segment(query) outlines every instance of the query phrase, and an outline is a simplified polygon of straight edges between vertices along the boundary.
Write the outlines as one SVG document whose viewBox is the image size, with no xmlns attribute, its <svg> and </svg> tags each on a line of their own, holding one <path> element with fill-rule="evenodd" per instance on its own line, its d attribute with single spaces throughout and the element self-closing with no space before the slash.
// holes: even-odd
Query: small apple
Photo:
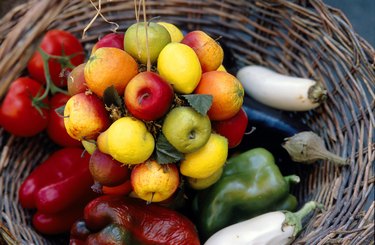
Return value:
<svg viewBox="0 0 375 245">
<path fill-rule="evenodd" d="M 72 96 L 73 95 L 80 93 L 85 92 L 88 88 L 86 84 L 85 76 L 84 75 L 84 71 L 85 63 L 82 63 L 74 68 L 70 73 L 68 77 L 67 84 L 68 93 Z"/>
<path fill-rule="evenodd" d="M 127 166 L 124 165 L 111 157 L 110 155 L 103 153 L 97 149 L 90 157 L 89 166 L 90 173 L 92 174 L 94 180 L 102 185 L 108 186 L 112 187 L 120 184 L 126 181 L 130 176 L 130 172 Z"/>
<path fill-rule="evenodd" d="M 172 86 L 157 74 L 153 72 L 146 71 L 139 74 L 132 78 L 128 84 L 125 89 L 124 98 L 126 107 L 133 116 L 139 119 L 149 121 L 156 120 L 160 118 L 165 115 L 171 106 L 174 98 L 174 94 Z"/>
<path fill-rule="evenodd" d="M 84 93 L 80 93 L 74 95 L 68 100 L 64 109 L 64 123 L 67 133 L 73 138 L 79 140 L 85 140 L 96 139 L 99 134 L 107 129 L 110 125 L 110 121 L 107 110 L 106 110 L 102 100 L 94 94 Z"/>
<path fill-rule="evenodd" d="M 198 57 L 201 64 L 202 70 L 204 72 L 217 70 L 222 63 L 224 58 L 224 53 L 222 47 L 213 39 L 203 31 L 196 30 L 188 33 L 184 37 L 181 43 L 185 44 L 191 47 L 196 53 Z"/>
<path fill-rule="evenodd" d="M 234 116 L 228 119 L 219 121 L 213 121 L 212 123 L 212 127 L 215 132 L 227 138 L 228 140 L 228 146 L 229 148 L 233 148 L 239 145 L 241 142 L 246 130 L 248 122 L 248 118 L 246 113 L 242 106 L 238 113 Z"/>
<path fill-rule="evenodd" d="M 164 135 L 171 145 L 172 145 L 179 151 L 183 153 L 190 153 L 195 151 L 205 145 L 210 137 L 211 131 L 211 122 L 208 116 L 204 116 L 200 114 L 192 108 L 185 106 L 176 107 L 169 111 L 163 123 L 162 127 L 162 131 Z"/>
<path fill-rule="evenodd" d="M 175 192 L 179 186 L 180 182 L 179 172 L 175 164 L 164 164 L 162 165 L 157 162 L 153 160 L 149 160 L 145 162 L 137 165 L 132 169 L 130 180 L 134 191 L 137 197 L 149 202 L 160 202 L 165 200 L 171 197 Z"/>
<path fill-rule="evenodd" d="M 153 22 L 147 22 L 146 24 L 144 22 L 140 22 L 132 25 L 126 30 L 124 38 L 124 47 L 125 51 L 129 53 L 134 58 L 139 61 L 143 64 L 147 64 L 147 46 L 149 51 L 150 61 L 151 63 L 155 63 L 161 50 L 169 43 L 171 42 L 171 38 L 169 33 L 167 29 L 161 25 Z M 147 26 L 147 39 L 146 36 L 146 29 L 145 24 Z"/>
<path fill-rule="evenodd" d="M 124 33 L 109 33 L 102 37 L 93 47 L 91 53 L 93 53 L 98 49 L 102 47 L 111 47 L 118 48 L 124 50 Z"/>
</svg>

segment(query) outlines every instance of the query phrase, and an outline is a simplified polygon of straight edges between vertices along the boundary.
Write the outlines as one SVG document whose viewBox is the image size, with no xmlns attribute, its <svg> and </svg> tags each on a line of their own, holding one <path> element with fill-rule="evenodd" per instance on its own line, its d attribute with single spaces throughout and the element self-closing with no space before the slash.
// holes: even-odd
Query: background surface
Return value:
<svg viewBox="0 0 375 245">
<path fill-rule="evenodd" d="M 362 37 L 366 40 L 374 47 L 375 45 L 375 0 L 323 0 L 326 4 L 341 10 L 344 13 L 351 23 L 355 32 L 356 32 Z"/>
<path fill-rule="evenodd" d="M 326 4 L 336 8 L 342 11 L 346 16 L 352 24 L 355 32 L 356 32 L 373 46 L 375 46 L 375 0 L 323 0 Z M 10 9 L 17 4 L 27 2 L 26 0 L 0 0 L 0 18 Z"/>
<path fill-rule="evenodd" d="M 353 26 L 354 31 L 358 33 L 362 37 L 366 40 L 374 47 L 375 45 L 375 0 L 323 0 L 326 4 L 341 10 L 347 17 Z M 11 8 L 16 5 L 28 1 L 22 0 L 0 0 L 0 18 Z"/>
</svg>

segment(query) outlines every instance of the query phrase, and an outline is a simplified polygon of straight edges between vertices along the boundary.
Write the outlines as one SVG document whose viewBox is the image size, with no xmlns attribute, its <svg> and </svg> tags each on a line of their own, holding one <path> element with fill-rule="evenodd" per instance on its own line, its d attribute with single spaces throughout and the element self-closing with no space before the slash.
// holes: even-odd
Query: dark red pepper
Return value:
<svg viewBox="0 0 375 245">
<path fill-rule="evenodd" d="M 85 207 L 84 214 L 84 220 L 78 221 L 72 226 L 70 240 L 70 244 L 144 244 L 193 245 L 199 245 L 200 243 L 196 229 L 193 223 L 187 218 L 181 214 L 173 210 L 154 203 L 149 204 L 139 199 L 129 197 L 110 195 L 104 195 L 93 200 Z"/>
<path fill-rule="evenodd" d="M 46 160 L 33 170 L 20 187 L 19 192 L 19 200 L 23 208 L 34 209 L 38 209 L 33 219 L 33 224 L 38 231 L 48 234 L 55 234 L 68 231 L 75 220 L 82 216 L 84 206 L 97 195 L 90 189 L 94 182 L 89 169 L 89 163 L 90 155 L 86 153 L 80 148 L 63 148 L 51 154 Z"/>
</svg>

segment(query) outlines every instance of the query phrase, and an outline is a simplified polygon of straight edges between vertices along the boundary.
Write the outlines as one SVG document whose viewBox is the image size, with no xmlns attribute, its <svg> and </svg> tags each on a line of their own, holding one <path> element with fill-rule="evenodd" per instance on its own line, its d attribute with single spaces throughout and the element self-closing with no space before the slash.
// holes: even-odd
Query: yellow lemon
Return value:
<svg viewBox="0 0 375 245">
<path fill-rule="evenodd" d="M 147 129 L 143 122 L 133 117 L 122 117 L 111 124 L 111 125 L 106 131 L 99 135 L 97 142 L 99 150 L 110 155 L 119 162 L 126 164 L 138 164 L 147 160 L 153 152 L 155 146 L 155 142 L 153 136 Z"/>
<path fill-rule="evenodd" d="M 171 37 L 171 41 L 174 42 L 180 42 L 183 38 L 184 37 L 183 34 L 179 28 L 173 24 L 166 22 L 157 22 L 157 24 L 159 24 L 165 27 L 169 33 Z"/>
<path fill-rule="evenodd" d="M 205 178 L 195 178 L 187 177 L 187 180 L 189 184 L 193 189 L 198 190 L 202 190 L 207 188 L 216 183 L 220 178 L 223 172 L 223 167 L 219 168 L 219 169 L 209 176 Z"/>
<path fill-rule="evenodd" d="M 201 66 L 198 58 L 196 54 L 192 48 L 182 43 L 173 42 L 166 45 L 160 53 L 158 58 L 157 65 L 157 69 L 159 72 L 160 76 L 170 83 L 173 87 L 176 92 L 184 94 L 188 94 L 192 93 L 198 84 L 201 78 L 202 72 Z"/>
<path fill-rule="evenodd" d="M 226 72 L 227 71 L 225 67 L 221 64 L 217 69 L 217 71 L 225 71 Z"/>
<path fill-rule="evenodd" d="M 185 154 L 185 159 L 181 161 L 180 170 L 181 174 L 188 177 L 195 178 L 206 178 L 213 174 L 220 168 L 225 164 L 228 154 L 228 142 L 226 138 L 218 134 L 212 133 L 207 143 L 202 147 L 196 151 L 192 153 Z"/>
</svg>

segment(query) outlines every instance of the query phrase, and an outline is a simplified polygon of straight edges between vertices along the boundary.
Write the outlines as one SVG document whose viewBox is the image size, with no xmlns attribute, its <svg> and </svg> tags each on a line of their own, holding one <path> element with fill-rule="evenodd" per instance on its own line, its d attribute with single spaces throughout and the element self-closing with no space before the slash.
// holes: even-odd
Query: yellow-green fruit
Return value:
<svg viewBox="0 0 375 245">
<path fill-rule="evenodd" d="M 173 146 L 179 151 L 183 153 L 189 153 L 193 152 L 197 150 L 207 143 L 210 137 L 211 133 L 211 122 L 208 116 L 204 116 L 199 113 L 192 108 L 186 106 L 182 106 L 173 108 L 166 116 L 163 123 L 162 131 L 167 140 Z"/>
<path fill-rule="evenodd" d="M 183 38 L 184 37 L 183 34 L 179 28 L 173 24 L 165 22 L 157 22 L 157 24 L 159 24 L 165 27 L 168 31 L 171 37 L 171 41 L 174 42 L 180 42 Z"/>
<path fill-rule="evenodd" d="M 124 50 L 128 53 L 143 64 L 147 64 L 148 56 L 149 53 L 150 62 L 152 63 L 156 62 L 157 59 L 160 52 L 167 44 L 171 42 L 171 38 L 169 33 L 167 29 L 163 26 L 153 22 L 147 22 L 147 24 L 142 22 L 132 24 L 126 31 L 124 37 Z M 146 24 L 147 26 L 147 39 L 146 36 Z"/>
<path fill-rule="evenodd" d="M 223 167 L 221 167 L 211 175 L 205 178 L 195 178 L 187 177 L 187 180 L 190 186 L 191 187 L 196 190 L 202 190 L 207 188 L 216 183 L 220 178 L 223 172 Z"/>
<path fill-rule="evenodd" d="M 153 152 L 155 146 L 155 142 L 153 136 L 147 129 L 143 122 L 133 117 L 122 117 L 111 124 L 109 128 L 98 137 L 97 141 L 98 149 L 104 153 L 109 154 L 118 161 L 125 164 L 138 164 L 147 160 Z"/>
<path fill-rule="evenodd" d="M 225 164 L 228 154 L 228 142 L 226 138 L 220 135 L 212 133 L 207 143 L 202 147 L 196 151 L 192 153 L 185 154 L 185 158 L 181 161 L 180 170 L 181 174 L 193 178 L 206 178 L 214 173 Z"/>
<path fill-rule="evenodd" d="M 97 147 L 95 142 L 93 141 L 82 140 L 81 142 L 85 150 L 91 155 L 92 155 L 94 151 L 95 151 Z"/>
<path fill-rule="evenodd" d="M 184 94 L 188 94 L 192 93 L 198 84 L 202 75 L 202 71 L 200 63 L 198 58 L 196 54 L 192 48 L 186 45 L 181 43 L 174 42 L 166 45 L 160 53 L 158 58 L 157 65 L 157 69 L 161 77 L 171 84 L 176 92 Z"/>
</svg>

